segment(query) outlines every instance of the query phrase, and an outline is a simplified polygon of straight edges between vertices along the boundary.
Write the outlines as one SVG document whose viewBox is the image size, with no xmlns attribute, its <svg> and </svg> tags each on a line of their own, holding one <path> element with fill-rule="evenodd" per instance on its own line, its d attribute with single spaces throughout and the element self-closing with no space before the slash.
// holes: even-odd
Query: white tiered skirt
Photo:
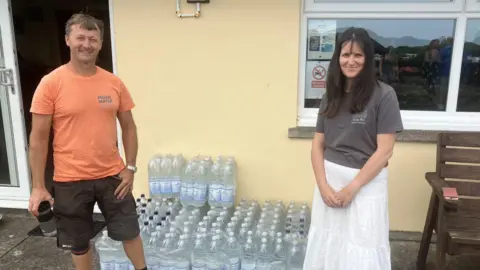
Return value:
<svg viewBox="0 0 480 270">
<path fill-rule="evenodd" d="M 389 171 L 385 168 L 372 180 L 359 191 L 348 207 L 344 208 L 331 208 L 323 202 L 319 189 L 315 185 L 311 222 L 308 239 L 308 243 L 303 270 L 391 270 L 391 263 L 389 237 L 388 192 L 387 180 Z M 359 170 L 339 165 L 325 160 L 325 169 L 327 181 L 334 190 L 339 191 L 353 180 Z"/>
</svg>

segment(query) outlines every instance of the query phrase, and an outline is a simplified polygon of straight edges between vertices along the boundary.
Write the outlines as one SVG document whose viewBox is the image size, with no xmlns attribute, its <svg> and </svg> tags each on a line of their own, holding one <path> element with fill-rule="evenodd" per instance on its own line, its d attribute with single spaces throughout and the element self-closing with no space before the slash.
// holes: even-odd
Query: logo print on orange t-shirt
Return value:
<svg viewBox="0 0 480 270">
<path fill-rule="evenodd" d="M 105 103 L 112 103 L 112 97 L 110 96 L 98 96 L 98 101 L 100 104 Z"/>
</svg>

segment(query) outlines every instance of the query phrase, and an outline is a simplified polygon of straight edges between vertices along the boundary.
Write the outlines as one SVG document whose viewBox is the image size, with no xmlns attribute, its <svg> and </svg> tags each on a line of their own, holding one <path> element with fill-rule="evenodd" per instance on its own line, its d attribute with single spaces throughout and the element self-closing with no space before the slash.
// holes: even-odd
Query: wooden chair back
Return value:
<svg viewBox="0 0 480 270">
<path fill-rule="evenodd" d="M 480 199 L 480 132 L 478 133 L 440 133 L 437 145 L 437 165 L 436 170 L 440 177 L 449 183 L 449 185 L 456 188 L 458 193 L 461 198 L 470 199 Z"/>
<path fill-rule="evenodd" d="M 444 212 L 444 219 L 446 223 L 446 230 L 450 231 L 480 233 L 480 133 L 459 132 L 457 133 L 440 133 L 438 138 L 437 149 L 437 166 L 436 170 L 439 177 L 444 179 L 448 186 L 456 188 L 459 199 L 459 204 L 455 211 L 448 211 Z M 456 253 L 453 249 L 448 252 Z"/>
</svg>

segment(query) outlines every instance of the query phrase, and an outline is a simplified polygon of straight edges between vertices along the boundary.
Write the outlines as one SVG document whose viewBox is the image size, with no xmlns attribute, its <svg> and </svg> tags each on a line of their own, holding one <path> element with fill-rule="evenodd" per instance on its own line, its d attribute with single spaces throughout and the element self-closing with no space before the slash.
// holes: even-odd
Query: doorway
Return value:
<svg viewBox="0 0 480 270">
<path fill-rule="evenodd" d="M 24 0 L 0 0 L 0 207 L 13 208 L 27 208 L 30 194 L 30 170 L 27 157 L 28 139 L 31 128 L 31 115 L 29 111 L 34 92 L 42 77 L 56 68 L 69 61 L 69 51 L 64 42 L 65 24 L 72 14 L 81 12 L 90 14 L 103 21 L 105 26 L 103 47 L 99 55 L 97 65 L 113 73 L 112 41 L 110 29 L 110 9 L 112 0 L 78 0 L 74 1 L 56 0 L 44 0 L 40 1 Z M 49 188 L 53 180 L 53 154 L 51 146 L 53 140 L 51 140 L 47 161 L 46 178 L 46 184 Z"/>
<path fill-rule="evenodd" d="M 103 21 L 105 25 L 103 47 L 99 54 L 97 65 L 113 73 L 112 49 L 111 45 L 109 0 L 78 0 L 74 1 L 54 0 L 33 1 L 29 0 L 16 0 L 11 2 L 16 47 L 23 106 L 25 129 L 27 136 L 27 143 L 31 128 L 31 120 L 30 107 L 35 89 L 43 76 L 69 61 L 69 49 L 65 44 L 65 23 L 75 13 L 87 13 Z M 49 151 L 47 158 L 45 181 L 50 190 L 53 179 L 53 153 L 52 148 L 53 136 L 51 136 Z"/>
</svg>

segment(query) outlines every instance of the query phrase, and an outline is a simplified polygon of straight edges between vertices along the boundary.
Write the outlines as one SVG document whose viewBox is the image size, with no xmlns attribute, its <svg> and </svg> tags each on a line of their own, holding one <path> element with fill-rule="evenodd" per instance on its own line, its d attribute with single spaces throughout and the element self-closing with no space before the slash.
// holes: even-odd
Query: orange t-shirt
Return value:
<svg viewBox="0 0 480 270">
<path fill-rule="evenodd" d="M 43 77 L 34 94 L 30 112 L 37 114 L 47 114 L 52 115 L 52 122 L 54 137 L 53 145 L 54 159 L 54 180 L 61 182 L 98 179 L 119 173 L 125 167 L 117 146 L 117 113 L 128 111 L 134 107 L 134 103 L 129 92 L 121 80 L 112 73 L 98 67 L 95 75 L 88 77 L 79 76 L 63 65 Z"/>
</svg>

